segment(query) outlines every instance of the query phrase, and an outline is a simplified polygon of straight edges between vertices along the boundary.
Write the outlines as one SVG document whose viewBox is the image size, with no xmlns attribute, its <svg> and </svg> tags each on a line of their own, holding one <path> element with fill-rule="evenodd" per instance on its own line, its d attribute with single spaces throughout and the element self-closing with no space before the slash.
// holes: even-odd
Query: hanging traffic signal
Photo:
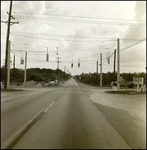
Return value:
<svg viewBox="0 0 147 150">
<path fill-rule="evenodd" d="M 80 59 L 79 57 L 78 63 L 78 67 L 80 67 Z"/>
<path fill-rule="evenodd" d="M 24 64 L 24 56 L 25 55 L 21 54 L 20 59 L 20 64 Z"/>
<path fill-rule="evenodd" d="M 108 64 L 110 64 L 110 58 L 106 59 L 108 60 Z"/>
<path fill-rule="evenodd" d="M 73 62 L 71 65 L 71 68 L 73 68 Z"/>
<path fill-rule="evenodd" d="M 24 59 L 21 59 L 20 64 L 24 64 Z"/>
<path fill-rule="evenodd" d="M 78 63 L 78 67 L 80 67 L 80 63 Z"/>
</svg>

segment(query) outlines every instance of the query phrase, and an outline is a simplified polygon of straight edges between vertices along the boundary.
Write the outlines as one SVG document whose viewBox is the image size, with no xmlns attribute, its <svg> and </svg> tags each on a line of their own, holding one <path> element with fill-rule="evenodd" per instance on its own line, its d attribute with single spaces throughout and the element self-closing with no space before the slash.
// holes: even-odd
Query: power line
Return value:
<svg viewBox="0 0 147 150">
<path fill-rule="evenodd" d="M 37 12 L 37 13 L 39 17 L 39 14 L 36 8 L 34 3 L 32 1 L 32 3 L 34 7 L 36 12 Z M 45 28 L 43 23 L 41 21 L 41 23 L 43 27 L 46 32 L 47 34 L 47 32 L 46 28 Z M 52 41 L 51 44 L 53 47 Z M 43 34 L 42 33 L 42 35 L 43 35 Z"/>
<path fill-rule="evenodd" d="M 12 34 L 17 36 L 21 36 L 26 37 L 40 39 L 50 40 L 61 41 L 66 41 L 79 42 L 98 42 L 98 40 L 96 41 L 80 41 L 76 40 L 78 41 L 74 40 L 70 40 L 62 39 L 64 40 L 60 39 L 54 39 L 48 38 L 36 37 L 24 35 L 15 34 L 11 33 Z M 113 40 L 105 40 L 105 42 L 108 41 L 117 41 L 115 40 L 111 39 Z M 100 39 L 99 38 L 99 40 L 100 40 Z M 101 40 L 102 42 L 102 39 Z"/>
<path fill-rule="evenodd" d="M 100 37 L 96 37 L 84 36 L 70 35 L 64 35 L 50 34 L 42 34 L 40 35 L 45 35 L 49 36 L 47 35 L 58 37 L 70 37 L 74 38 L 72 37 L 81 38 L 91 38 L 105 40 L 103 39 L 116 40 L 116 38 L 112 38 Z M 20 34 L 21 35 L 26 34 L 30 34 L 33 35 L 31 34 L 38 35 L 37 33 L 31 33 L 17 32 L 13 32 L 13 34 Z M 119 40 L 130 41 L 137 41 L 140 39 L 121 39 Z"/>
<path fill-rule="evenodd" d="M 145 27 L 145 24 L 132 23 L 118 22 L 111 22 L 97 21 L 82 20 L 77 20 L 65 19 L 57 18 L 59 19 L 53 18 L 47 18 L 49 19 L 41 18 L 33 18 L 36 20 L 51 21 L 64 22 L 77 23 L 81 23 L 96 24 L 111 25 L 126 26 L 132 26 Z M 16 17 L 19 19 L 26 19 L 28 18 L 22 17 Z"/>
<path fill-rule="evenodd" d="M 79 18 L 89 18 L 87 19 L 91 18 L 89 19 L 95 19 L 108 20 L 116 20 L 119 21 L 117 20 L 124 21 L 144 21 L 146 20 L 132 19 L 125 19 L 111 18 L 103 18 L 95 17 L 91 17 L 77 16 L 70 16 L 64 15 L 50 14 L 40 14 L 38 15 L 49 16 L 56 16 L 67 17 L 76 18 L 74 17 Z M 22 12 L 13 12 L 16 13 L 24 13 Z M 35 13 L 30 13 L 33 14 L 37 14 Z M 28 14 L 30 14 L 29 12 Z"/>
<path fill-rule="evenodd" d="M 132 45 L 130 45 L 121 49 L 120 51 L 123 51 L 128 49 L 136 45 L 137 45 L 142 42 L 146 40 L 146 38 L 139 40 L 138 42 Z"/>
</svg>

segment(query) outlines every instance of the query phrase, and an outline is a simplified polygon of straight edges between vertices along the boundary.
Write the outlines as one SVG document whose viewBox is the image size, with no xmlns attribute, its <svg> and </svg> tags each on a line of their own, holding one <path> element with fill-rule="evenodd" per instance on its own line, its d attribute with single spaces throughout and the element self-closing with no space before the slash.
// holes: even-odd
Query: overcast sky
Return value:
<svg viewBox="0 0 147 150">
<path fill-rule="evenodd" d="M 24 69 L 24 64 L 20 64 L 20 59 L 25 59 L 25 51 L 27 51 L 27 68 L 46 68 L 57 69 L 57 57 L 60 57 L 59 69 L 67 71 L 68 70 L 73 75 L 84 73 L 92 73 L 96 72 L 96 61 L 100 62 L 100 55 L 102 52 L 102 72 L 112 72 L 114 63 L 114 49 L 117 49 L 117 39 L 120 40 L 120 73 L 126 72 L 146 72 L 145 68 L 146 66 L 146 1 L 14 1 L 12 4 L 12 14 L 15 19 L 10 19 L 13 23 L 19 21 L 19 24 L 14 24 L 10 27 L 11 55 L 12 65 L 14 56 L 15 54 L 15 67 Z M 1 22 L 1 67 L 5 62 L 6 40 L 7 28 L 7 24 Z M 10 1 L 1 1 L 1 20 L 4 21 L 8 20 L 7 10 L 9 12 Z M 49 55 L 49 62 L 46 61 L 47 48 Z M 110 63 L 109 65 L 105 56 L 110 57 Z M 57 46 L 59 54 L 56 56 Z M 73 61 L 73 68 L 71 68 L 71 64 Z M 78 62 L 80 62 L 80 66 L 78 69 Z M 100 66 L 97 70 L 100 71 Z M 117 63 L 116 65 L 116 72 L 117 70 Z"/>
</svg>

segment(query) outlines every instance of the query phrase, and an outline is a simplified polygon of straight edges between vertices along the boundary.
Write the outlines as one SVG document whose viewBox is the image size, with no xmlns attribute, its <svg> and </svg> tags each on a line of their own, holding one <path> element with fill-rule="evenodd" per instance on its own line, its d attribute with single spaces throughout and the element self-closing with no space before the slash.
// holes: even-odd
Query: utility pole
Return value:
<svg viewBox="0 0 147 150">
<path fill-rule="evenodd" d="M 15 56 L 14 54 L 13 66 L 13 80 L 14 82 L 15 74 Z"/>
<path fill-rule="evenodd" d="M 15 56 L 14 54 L 13 65 L 13 69 L 15 69 Z"/>
<path fill-rule="evenodd" d="M 59 69 L 59 61 L 60 63 L 59 59 L 61 59 L 61 57 L 57 57 L 57 69 Z"/>
<path fill-rule="evenodd" d="M 119 91 L 120 87 L 120 58 L 119 45 L 119 39 L 117 39 L 117 91 Z"/>
<path fill-rule="evenodd" d="M 58 56 L 58 46 L 57 49 L 57 53 L 56 53 Z"/>
<path fill-rule="evenodd" d="M 6 49 L 5 62 L 5 78 L 4 82 L 5 80 L 4 85 L 4 89 L 7 89 L 7 68 L 8 54 L 8 48 L 9 40 L 10 26 L 11 15 L 12 7 L 12 1 L 10 1 L 10 5 L 9 14 L 8 24 L 7 33 L 6 45 Z"/>
<path fill-rule="evenodd" d="M 47 52 L 46 57 L 46 61 L 49 61 L 49 57 L 48 50 L 48 46 L 47 48 Z"/>
<path fill-rule="evenodd" d="M 100 55 L 100 86 L 102 86 L 102 52 Z"/>
<path fill-rule="evenodd" d="M 10 46 L 11 42 L 9 40 L 9 42 L 8 45 L 9 43 L 8 48 L 8 56 L 7 69 L 7 88 L 11 87 L 10 86 Z"/>
<path fill-rule="evenodd" d="M 66 66 L 64 66 L 64 72 L 66 72 Z"/>
<path fill-rule="evenodd" d="M 97 82 L 96 80 L 97 83 L 96 84 L 98 85 L 98 61 L 97 59 L 96 69 L 97 77 Z"/>
<path fill-rule="evenodd" d="M 114 80 L 113 85 L 115 85 L 115 67 L 116 55 L 116 48 L 114 51 L 114 78 L 113 82 Z"/>
<path fill-rule="evenodd" d="M 97 60 L 96 70 L 97 76 L 98 74 L 98 62 Z"/>
<path fill-rule="evenodd" d="M 24 85 L 26 82 L 26 74 L 27 62 L 27 51 L 25 54 L 25 65 L 24 78 Z"/>
<path fill-rule="evenodd" d="M 4 85 L 4 89 L 7 89 L 7 69 L 8 55 L 8 51 L 9 39 L 10 29 L 10 25 L 13 24 L 17 23 L 17 24 L 20 22 L 9 22 L 11 21 L 11 17 L 14 18 L 12 19 L 16 19 L 12 16 L 11 15 L 12 9 L 12 0 L 10 2 L 9 14 L 8 11 L 7 14 L 9 15 L 8 20 L 9 21 L 0 21 L 5 23 L 8 24 L 7 30 L 6 45 L 5 60 L 5 72 Z"/>
<path fill-rule="evenodd" d="M 59 77 L 60 79 L 59 75 L 60 77 L 59 72 L 59 61 L 60 63 L 59 59 L 61 59 L 58 55 L 57 60 L 57 71 L 58 83 L 59 85 Z"/>
</svg>

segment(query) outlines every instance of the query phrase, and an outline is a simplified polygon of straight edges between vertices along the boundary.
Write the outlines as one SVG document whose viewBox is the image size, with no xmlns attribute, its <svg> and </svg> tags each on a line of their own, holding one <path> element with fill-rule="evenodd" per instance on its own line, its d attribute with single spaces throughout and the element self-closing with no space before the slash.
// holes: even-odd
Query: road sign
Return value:
<svg viewBox="0 0 147 150">
<path fill-rule="evenodd" d="M 139 77 L 133 77 L 133 82 L 143 85 L 143 78 Z"/>
</svg>

